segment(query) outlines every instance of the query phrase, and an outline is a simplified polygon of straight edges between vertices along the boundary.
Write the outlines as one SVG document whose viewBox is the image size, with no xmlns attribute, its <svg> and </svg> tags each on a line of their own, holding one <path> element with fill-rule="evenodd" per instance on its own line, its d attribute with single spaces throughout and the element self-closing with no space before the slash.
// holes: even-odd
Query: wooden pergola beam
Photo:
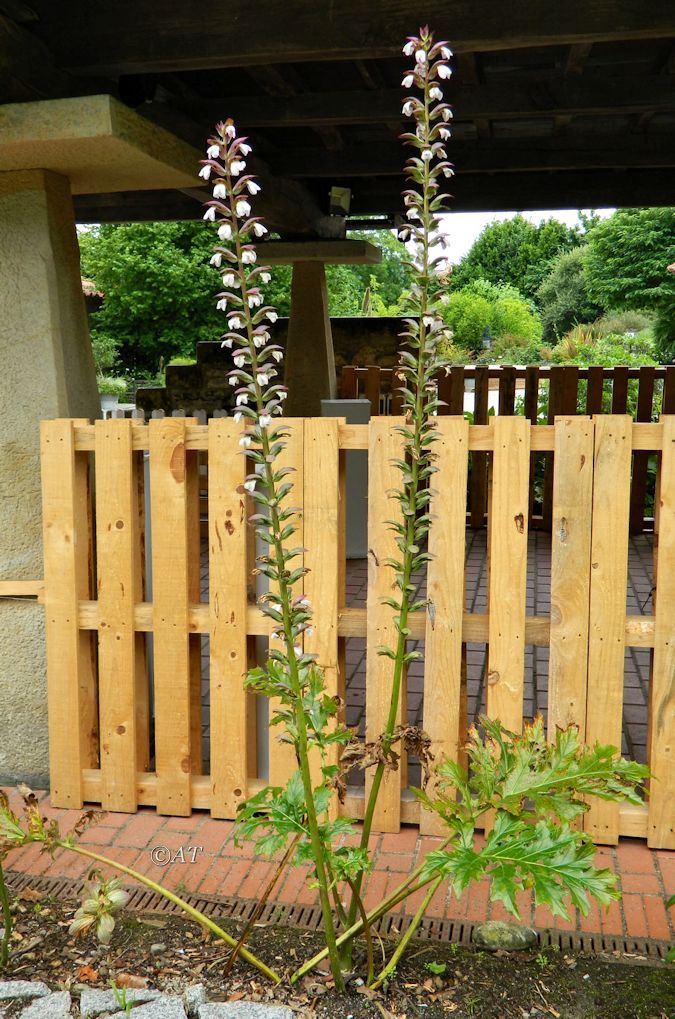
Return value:
<svg viewBox="0 0 675 1019">
<path fill-rule="evenodd" d="M 613 137 L 565 134 L 558 137 L 501 138 L 455 141 L 448 144 L 448 155 L 459 173 L 513 174 L 520 171 L 589 169 L 643 167 L 675 167 L 675 144 L 671 135 L 633 136 L 619 142 Z M 394 143 L 378 144 L 367 151 L 360 147 L 331 152 L 317 148 L 285 149 L 270 161 L 274 169 L 278 157 L 278 169 L 293 178 L 327 178 L 336 181 L 352 177 L 400 176 L 406 155 L 401 146 Z"/>
<path fill-rule="evenodd" d="M 670 0 L 650 0 L 648 8 L 631 0 L 568 0 L 563 4 L 553 4 L 548 0 L 531 0 L 527 3 L 490 4 L 489 13 L 473 0 L 424 0 L 413 5 L 389 0 L 343 0 L 339 5 L 310 4 L 303 0 L 260 0 L 256 5 L 240 0 L 213 6 L 197 21 L 193 5 L 180 0 L 119 0 L 115 3 L 83 5 L 75 0 L 63 0 L 58 4 L 36 0 L 40 20 L 34 28 L 49 43 L 61 68 L 77 72 L 116 75 L 321 60 L 349 60 L 379 58 L 400 54 L 402 41 L 417 25 L 430 23 L 439 37 L 449 38 L 457 51 L 487 51 L 562 44 L 661 38 L 675 36 L 675 8 Z"/>
<path fill-rule="evenodd" d="M 456 119 L 463 121 L 479 118 L 506 119 L 537 116 L 576 115 L 592 116 L 675 111 L 675 93 L 664 86 L 663 76 L 653 75 L 624 79 L 610 79 L 597 75 L 568 79 L 556 74 L 548 80 L 520 84 L 488 85 L 461 85 L 452 78 L 447 91 L 447 99 L 454 107 Z M 200 122 L 211 122 L 226 115 L 231 117 L 246 130 L 268 127 L 308 127 L 369 124 L 403 121 L 401 110 L 403 94 L 400 88 L 376 90 L 307 93 L 288 98 L 254 97 L 238 96 L 178 105 Z"/>
</svg>

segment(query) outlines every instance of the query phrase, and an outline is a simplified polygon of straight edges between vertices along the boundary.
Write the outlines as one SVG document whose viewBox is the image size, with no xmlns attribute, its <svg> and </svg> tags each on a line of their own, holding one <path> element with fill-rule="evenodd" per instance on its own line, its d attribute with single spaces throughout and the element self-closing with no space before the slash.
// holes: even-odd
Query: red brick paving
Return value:
<svg viewBox="0 0 675 1019">
<path fill-rule="evenodd" d="M 250 843 L 238 848 L 234 845 L 232 822 L 211 819 L 202 812 L 187 818 L 168 818 L 157 815 L 154 810 L 141 808 L 136 815 L 109 813 L 82 836 L 82 846 L 103 853 L 171 888 L 224 897 L 257 898 L 273 874 L 271 862 L 255 858 Z M 517 896 L 522 920 L 540 927 L 673 941 L 673 910 L 669 916 L 665 908 L 666 895 L 675 894 L 675 853 L 649 850 L 641 840 L 622 839 L 618 847 L 601 847 L 596 857 L 596 865 L 613 869 L 620 877 L 624 898 L 603 910 L 593 903 L 587 918 L 575 913 L 569 921 L 553 916 L 544 906 L 534 910 L 530 892 Z M 416 828 L 404 827 L 399 835 L 372 836 L 374 867 L 365 884 L 364 897 L 369 907 L 395 888 L 403 875 L 439 845 L 439 838 L 420 836 Z M 460 901 L 442 884 L 429 906 L 429 917 L 474 921 L 507 916 L 501 903 L 489 903 L 487 882 L 483 881 L 469 888 Z M 35 846 L 10 855 L 6 869 L 37 876 L 83 878 L 96 863 L 63 850 L 52 860 Z M 272 900 L 309 906 L 317 901 L 316 891 L 308 886 L 306 868 L 290 869 L 282 876 Z M 63 832 L 76 822 L 79 812 L 51 808 L 45 793 L 39 794 L 45 813 L 58 819 Z M 151 850 L 163 846 L 173 855 L 182 849 L 185 862 L 177 860 L 162 866 L 152 861 Z M 402 914 L 414 913 L 424 894 L 418 891 L 398 908 Z M 9 795 L 15 810 L 20 811 L 17 794 L 11 789 Z"/>
</svg>

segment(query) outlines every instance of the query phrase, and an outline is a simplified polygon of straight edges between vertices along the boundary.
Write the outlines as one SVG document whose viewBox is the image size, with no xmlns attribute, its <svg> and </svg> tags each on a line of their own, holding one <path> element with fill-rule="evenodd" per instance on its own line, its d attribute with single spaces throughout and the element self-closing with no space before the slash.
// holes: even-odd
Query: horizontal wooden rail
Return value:
<svg viewBox="0 0 675 1019">
<path fill-rule="evenodd" d="M 655 452 L 661 451 L 663 441 L 662 424 L 633 422 L 631 432 L 631 446 L 633 450 Z M 338 432 L 340 450 L 368 450 L 369 425 L 349 425 L 341 423 Z M 469 450 L 473 452 L 491 452 L 494 448 L 494 433 L 491 425 L 470 425 L 469 430 Z M 530 447 L 531 452 L 554 452 L 554 425 L 532 425 Z M 185 429 L 185 448 L 190 451 L 208 452 L 208 426 L 198 425 L 187 425 Z M 95 450 L 94 426 L 75 426 L 75 450 L 79 452 L 91 452 Z M 132 425 L 133 442 L 132 447 L 134 451 L 149 451 L 149 433 L 146 424 L 134 421 Z"/>
<path fill-rule="evenodd" d="M 35 598 L 39 601 L 43 601 L 44 589 L 44 580 L 8 580 L 4 581 L 0 581 L 0 598 Z"/>
</svg>

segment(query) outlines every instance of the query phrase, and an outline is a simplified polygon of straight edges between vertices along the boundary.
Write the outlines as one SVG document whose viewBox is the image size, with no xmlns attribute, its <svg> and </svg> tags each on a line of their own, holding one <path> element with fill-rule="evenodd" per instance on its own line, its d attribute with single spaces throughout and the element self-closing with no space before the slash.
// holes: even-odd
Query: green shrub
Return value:
<svg viewBox="0 0 675 1019">
<path fill-rule="evenodd" d="M 510 285 L 499 285 L 480 279 L 451 294 L 448 301 L 444 306 L 443 317 L 453 334 L 453 343 L 459 348 L 469 351 L 482 352 L 482 340 L 485 330 L 489 329 L 493 345 L 504 337 L 509 337 L 509 347 L 519 343 L 536 344 L 543 334 L 541 321 L 532 304 Z"/>
</svg>

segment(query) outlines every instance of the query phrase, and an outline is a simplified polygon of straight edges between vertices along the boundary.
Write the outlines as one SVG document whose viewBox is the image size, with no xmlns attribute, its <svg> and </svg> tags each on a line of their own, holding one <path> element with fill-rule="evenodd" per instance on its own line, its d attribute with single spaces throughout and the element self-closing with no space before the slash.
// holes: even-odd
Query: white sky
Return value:
<svg viewBox="0 0 675 1019">
<path fill-rule="evenodd" d="M 485 226 L 493 222 L 514 218 L 518 214 L 514 211 L 498 213 L 448 213 L 441 216 L 441 229 L 447 237 L 447 245 L 445 253 L 451 263 L 456 264 L 468 251 Z M 523 212 L 524 218 L 536 224 L 550 218 L 555 218 L 570 226 L 575 225 L 578 221 L 577 209 L 572 210 L 551 210 Z M 609 216 L 616 210 L 610 208 L 593 210 L 604 218 Z M 588 213 L 591 210 L 582 210 Z"/>
</svg>

